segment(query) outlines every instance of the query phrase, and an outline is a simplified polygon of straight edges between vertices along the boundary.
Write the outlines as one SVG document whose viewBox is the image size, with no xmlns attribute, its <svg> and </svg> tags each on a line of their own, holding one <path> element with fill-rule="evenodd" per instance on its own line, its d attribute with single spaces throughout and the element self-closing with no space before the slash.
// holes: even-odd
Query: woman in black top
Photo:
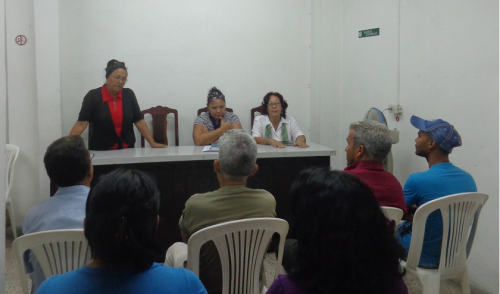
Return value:
<svg viewBox="0 0 500 294">
<path fill-rule="evenodd" d="M 96 89 L 90 90 L 84 98 L 78 120 L 71 130 L 70 135 L 81 135 L 90 122 L 92 125 L 92 131 L 89 137 L 89 150 L 108 150 L 128 148 L 133 148 L 135 143 L 135 138 L 133 126 L 134 123 L 142 135 L 152 147 L 156 148 L 167 147 L 166 145 L 155 142 L 144 120 L 136 98 L 134 92 L 130 89 L 123 87 L 127 80 L 128 73 L 124 63 L 113 59 L 108 62 L 106 69 L 106 83 L 101 87 Z"/>
</svg>

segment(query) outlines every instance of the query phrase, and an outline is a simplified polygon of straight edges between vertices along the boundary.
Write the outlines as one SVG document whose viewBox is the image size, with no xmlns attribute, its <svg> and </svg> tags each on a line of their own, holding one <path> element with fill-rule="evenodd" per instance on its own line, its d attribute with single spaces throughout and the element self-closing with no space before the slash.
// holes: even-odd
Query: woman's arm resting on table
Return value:
<svg viewBox="0 0 500 294">
<path fill-rule="evenodd" d="M 74 125 L 69 134 L 70 135 L 75 135 L 79 136 L 84 132 L 87 127 L 89 123 L 88 121 L 77 121 Z"/>
<path fill-rule="evenodd" d="M 254 141 L 255 140 L 257 144 L 264 145 L 269 145 L 270 142 L 271 141 L 262 137 L 254 137 Z"/>
<path fill-rule="evenodd" d="M 196 146 L 205 145 L 209 145 L 223 135 L 224 132 L 233 128 L 233 127 L 228 120 L 221 122 L 221 126 L 217 129 L 213 131 L 208 132 L 205 126 L 197 124 L 193 126 L 193 140 Z M 241 123 L 240 126 L 241 128 Z"/>
<path fill-rule="evenodd" d="M 153 148 L 165 148 L 168 146 L 167 145 L 155 142 L 147 126 L 147 125 L 143 118 L 142 120 L 139 121 L 135 123 L 136 127 L 137 127 L 141 134 Z"/>
<path fill-rule="evenodd" d="M 298 136 L 293 146 L 297 146 L 301 148 L 306 148 L 310 146 L 306 144 L 306 139 L 304 135 L 300 135 L 302 136 Z"/>
<path fill-rule="evenodd" d="M 254 137 L 254 141 L 255 140 L 257 144 L 266 145 L 270 145 L 276 148 L 283 148 L 287 147 L 281 142 L 273 139 L 268 139 L 261 137 Z"/>
</svg>

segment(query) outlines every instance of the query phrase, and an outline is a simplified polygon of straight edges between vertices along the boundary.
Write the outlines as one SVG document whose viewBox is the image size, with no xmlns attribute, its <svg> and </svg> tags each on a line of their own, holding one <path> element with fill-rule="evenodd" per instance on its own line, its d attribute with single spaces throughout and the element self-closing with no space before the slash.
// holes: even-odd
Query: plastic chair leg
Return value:
<svg viewBox="0 0 500 294">
<path fill-rule="evenodd" d="M 266 286 L 264 285 L 262 288 L 261 294 L 265 294 L 267 291 L 268 290 Z"/>
<path fill-rule="evenodd" d="M 423 294 L 439 294 L 440 288 L 440 276 L 438 275 L 422 275 L 421 277 Z"/>
<path fill-rule="evenodd" d="M 470 294 L 470 287 L 468 275 L 468 270 L 466 269 L 463 274 L 462 277 L 462 283 L 461 281 L 462 286 L 462 290 L 463 294 Z"/>
<path fill-rule="evenodd" d="M 6 203 L 7 208 L 11 225 L 12 230 L 14 238 L 15 240 L 17 237 L 17 228 L 15 220 L 15 217 L 13 209 L 12 204 L 8 202 L 9 203 Z"/>
</svg>

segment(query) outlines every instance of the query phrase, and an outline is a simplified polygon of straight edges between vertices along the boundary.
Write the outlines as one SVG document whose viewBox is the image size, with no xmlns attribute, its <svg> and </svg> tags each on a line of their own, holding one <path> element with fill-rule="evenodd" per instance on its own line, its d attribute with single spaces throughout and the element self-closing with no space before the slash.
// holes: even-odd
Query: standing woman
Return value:
<svg viewBox="0 0 500 294">
<path fill-rule="evenodd" d="M 252 130 L 252 136 L 258 144 L 267 145 L 271 145 L 277 148 L 284 148 L 288 143 L 303 148 L 310 147 L 306 143 L 306 138 L 300 129 L 296 121 L 293 117 L 286 115 L 286 110 L 288 106 L 282 95 L 276 92 L 270 92 L 265 95 L 261 104 L 263 114 L 255 118 Z"/>
<path fill-rule="evenodd" d="M 111 150 L 129 148 L 133 148 L 136 141 L 132 125 L 135 124 L 142 135 L 153 148 L 168 147 L 163 144 L 156 143 L 151 135 L 142 115 L 134 92 L 128 88 L 123 88 L 127 80 L 128 73 L 124 63 L 113 59 L 108 62 L 106 69 L 106 83 L 101 87 L 96 89 L 90 90 L 84 98 L 78 119 L 71 131 L 69 135 L 81 135 L 88 125 L 90 121 L 92 124 L 92 132 L 89 138 L 89 150 Z"/>
<path fill-rule="evenodd" d="M 208 91 L 207 102 L 208 112 L 203 112 L 195 119 L 193 129 L 193 138 L 195 145 L 208 145 L 218 140 L 227 130 L 234 129 L 242 129 L 240 121 L 237 115 L 231 112 L 226 111 L 225 95 L 219 90 L 215 86 Z"/>
</svg>

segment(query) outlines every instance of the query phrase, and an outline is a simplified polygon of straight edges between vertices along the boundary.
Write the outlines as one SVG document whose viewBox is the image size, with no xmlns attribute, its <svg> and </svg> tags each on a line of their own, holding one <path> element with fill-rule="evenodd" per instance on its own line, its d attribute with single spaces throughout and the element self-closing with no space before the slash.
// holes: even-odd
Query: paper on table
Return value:
<svg viewBox="0 0 500 294">
<path fill-rule="evenodd" d="M 219 151 L 219 147 L 211 146 L 206 146 L 203 148 L 203 152 L 217 152 Z"/>
</svg>

